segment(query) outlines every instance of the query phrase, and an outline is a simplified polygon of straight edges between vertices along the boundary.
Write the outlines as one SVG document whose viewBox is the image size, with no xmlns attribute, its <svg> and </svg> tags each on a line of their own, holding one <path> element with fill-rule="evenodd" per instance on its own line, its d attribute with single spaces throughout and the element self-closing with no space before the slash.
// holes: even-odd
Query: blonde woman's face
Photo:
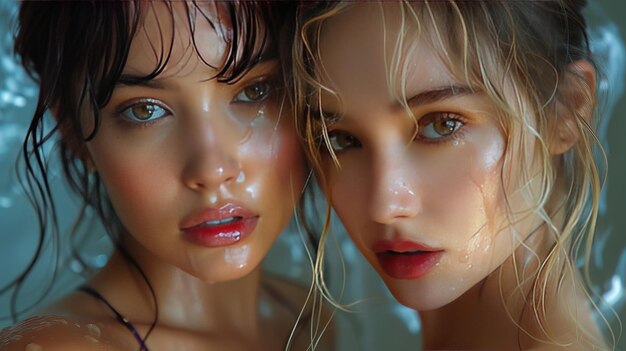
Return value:
<svg viewBox="0 0 626 351">
<path fill-rule="evenodd" d="M 323 81 L 336 90 L 342 102 L 329 95 L 322 95 L 321 111 L 338 119 L 329 126 L 330 141 L 341 166 L 336 168 L 329 155 L 325 157 L 325 172 L 330 182 L 332 204 L 356 245 L 400 302 L 417 310 L 435 309 L 456 299 L 486 277 L 511 256 L 522 237 L 516 237 L 507 217 L 503 188 L 515 170 L 504 167 L 505 139 L 497 121 L 495 109 L 485 95 L 472 91 L 453 78 L 430 45 L 420 41 L 402 59 L 407 60 L 406 85 L 400 80 L 389 80 L 386 68 L 393 64 L 390 58 L 397 34 L 398 6 L 384 4 L 387 37 L 385 41 L 380 8 L 375 4 L 355 6 L 324 23 L 321 39 L 321 58 L 329 77 Z M 406 91 L 406 100 L 415 120 L 411 118 L 390 91 Z M 512 194 L 508 199 L 513 211 L 521 200 Z M 520 223 L 519 230 L 525 232 L 524 223 Z M 415 36 L 406 39 L 416 41 Z"/>
<path fill-rule="evenodd" d="M 101 122 L 95 138 L 87 143 L 88 150 L 120 220 L 141 251 L 149 253 L 153 260 L 182 270 L 207 282 L 220 282 L 240 278 L 258 266 L 291 217 L 303 185 L 304 161 L 287 107 L 278 93 L 279 72 L 277 60 L 262 61 L 236 83 L 229 84 L 210 79 L 218 72 L 201 60 L 219 68 L 227 50 L 220 30 L 211 28 L 202 15 L 198 14 L 195 32 L 199 53 L 194 48 L 183 3 L 172 4 L 174 22 L 165 4 L 156 3 L 149 6 L 143 26 L 134 39 L 121 81 L 114 90 L 110 101 L 102 111 Z M 154 79 L 140 84 L 130 78 L 145 76 L 157 66 L 160 52 L 171 50 L 171 56 L 163 71 Z M 209 8 L 207 14 L 216 24 L 220 22 Z M 176 34 L 169 48 L 173 30 Z"/>
</svg>

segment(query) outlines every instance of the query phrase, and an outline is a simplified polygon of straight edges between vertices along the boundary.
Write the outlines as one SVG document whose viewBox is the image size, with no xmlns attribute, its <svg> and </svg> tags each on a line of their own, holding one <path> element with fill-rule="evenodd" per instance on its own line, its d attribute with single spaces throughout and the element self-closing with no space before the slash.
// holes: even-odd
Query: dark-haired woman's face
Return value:
<svg viewBox="0 0 626 351">
<path fill-rule="evenodd" d="M 219 29 L 213 29 L 202 15 L 196 16 L 193 39 L 184 7 L 179 3 L 173 5 L 173 13 L 168 12 L 163 4 L 154 4 L 147 9 L 143 26 L 134 39 L 122 79 L 116 87 L 110 101 L 103 109 L 101 123 L 94 139 L 87 144 L 89 153 L 104 184 L 115 210 L 137 247 L 143 248 L 157 259 L 175 266 L 207 282 L 225 281 L 241 277 L 257 267 L 291 217 L 303 185 L 303 159 L 292 125 L 292 120 L 278 90 L 278 62 L 271 59 L 258 64 L 240 80 L 232 85 L 211 78 L 218 72 L 201 60 L 220 68 L 227 49 L 215 10 L 205 12 Z M 124 78 L 147 75 L 167 56 L 166 68 L 154 79 L 144 83 L 130 83 Z M 87 125 L 92 118 L 84 118 Z"/>
</svg>

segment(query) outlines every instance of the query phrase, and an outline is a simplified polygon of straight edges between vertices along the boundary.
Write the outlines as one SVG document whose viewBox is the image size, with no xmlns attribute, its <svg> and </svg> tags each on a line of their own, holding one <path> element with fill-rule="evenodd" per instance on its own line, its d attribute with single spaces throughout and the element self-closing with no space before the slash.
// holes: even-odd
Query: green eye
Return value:
<svg viewBox="0 0 626 351">
<path fill-rule="evenodd" d="M 247 86 L 237 94 L 233 100 L 235 102 L 249 103 L 253 103 L 260 102 L 266 100 L 271 92 L 272 88 L 269 83 L 264 81 L 260 81 Z"/>
<path fill-rule="evenodd" d="M 443 139 L 453 134 L 461 128 L 465 124 L 460 120 L 459 115 L 452 113 L 442 113 L 438 112 L 429 114 L 421 118 L 419 122 L 419 128 L 418 137 L 422 139 L 431 140 Z"/>
<path fill-rule="evenodd" d="M 330 131 L 329 134 L 330 146 L 334 152 L 339 153 L 346 151 L 351 148 L 362 146 L 360 142 L 354 135 L 344 131 L 338 130 L 336 131 Z"/>
<path fill-rule="evenodd" d="M 161 106 L 160 105 L 150 101 L 140 101 L 142 102 L 137 102 L 123 110 L 120 114 L 122 117 L 134 123 L 144 123 L 153 121 L 171 114 L 170 111 Z"/>
</svg>

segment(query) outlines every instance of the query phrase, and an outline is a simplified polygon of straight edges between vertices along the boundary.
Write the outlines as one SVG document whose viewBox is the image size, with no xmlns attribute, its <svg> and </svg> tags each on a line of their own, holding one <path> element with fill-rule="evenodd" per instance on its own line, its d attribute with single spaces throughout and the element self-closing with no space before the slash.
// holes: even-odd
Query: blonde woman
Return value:
<svg viewBox="0 0 626 351">
<path fill-rule="evenodd" d="M 588 46 L 582 9 L 584 1 L 482 1 L 338 3 L 301 6 L 294 52 L 296 116 L 311 162 L 316 165 L 318 182 L 360 251 L 379 274 L 393 295 L 401 303 L 418 311 L 422 322 L 424 349 L 519 350 L 602 350 L 610 348 L 593 318 L 592 298 L 575 263 L 578 257 L 588 260 L 597 213 L 601 174 L 593 155 L 598 145 L 594 132 L 596 72 Z"/>
</svg>

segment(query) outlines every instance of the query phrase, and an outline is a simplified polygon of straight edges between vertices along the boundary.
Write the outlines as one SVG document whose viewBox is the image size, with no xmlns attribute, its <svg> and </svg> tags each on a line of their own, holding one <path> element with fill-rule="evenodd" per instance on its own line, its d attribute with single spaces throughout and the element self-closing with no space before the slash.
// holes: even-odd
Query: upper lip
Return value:
<svg viewBox="0 0 626 351">
<path fill-rule="evenodd" d="M 443 251 L 440 249 L 434 248 L 427 245 L 409 240 L 400 239 L 398 240 L 380 240 L 374 243 L 371 249 L 376 253 L 388 252 L 391 251 L 400 253 L 405 252 L 410 252 L 421 251 L 430 252 Z"/>
<path fill-rule="evenodd" d="M 182 230 L 190 229 L 208 222 L 237 217 L 245 218 L 256 217 L 256 215 L 250 210 L 244 206 L 232 202 L 219 206 L 221 207 L 206 207 L 194 212 L 187 216 L 181 221 L 180 226 Z"/>
</svg>

